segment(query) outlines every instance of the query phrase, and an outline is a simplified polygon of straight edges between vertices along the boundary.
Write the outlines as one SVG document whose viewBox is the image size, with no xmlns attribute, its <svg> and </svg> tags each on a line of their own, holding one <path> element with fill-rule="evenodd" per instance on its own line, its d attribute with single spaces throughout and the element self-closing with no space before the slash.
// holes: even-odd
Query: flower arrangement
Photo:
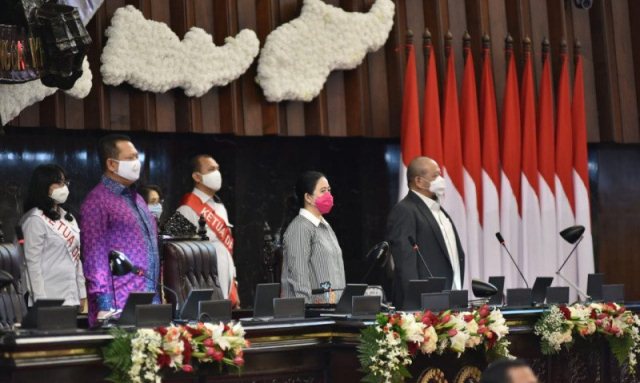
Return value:
<svg viewBox="0 0 640 383">
<path fill-rule="evenodd" d="M 176 371 L 193 372 L 196 368 L 208 365 L 217 365 L 220 370 L 225 366 L 234 371 L 240 372 L 244 364 L 243 351 L 250 344 L 244 337 L 244 330 L 240 323 L 223 324 L 199 323 L 194 326 L 179 326 L 161 327 L 153 329 L 138 329 L 134 332 L 127 332 L 121 329 L 116 329 L 112 331 L 114 339 L 103 351 L 105 364 L 112 370 L 108 380 L 117 383 L 161 383 L 162 373 L 166 371 Z"/>
<path fill-rule="evenodd" d="M 187 32 L 182 40 L 164 23 L 146 19 L 138 9 L 130 5 L 117 9 L 105 34 L 108 38 L 101 57 L 101 71 L 104 83 L 116 86 L 126 82 L 141 90 L 161 93 L 177 87 L 182 87 L 186 95 L 192 97 L 199 97 L 205 94 L 214 86 L 223 86 L 241 76 L 249 67 L 259 52 L 259 41 L 254 31 L 247 29 L 242 30 L 234 37 L 226 37 L 224 46 L 216 46 L 211 35 L 200 28 L 194 27 Z"/>
<path fill-rule="evenodd" d="M 450 310 L 438 313 L 428 312 L 412 314 L 379 314 L 374 325 L 362 330 L 361 342 L 358 348 L 359 358 L 362 368 L 366 375 L 363 381 L 371 383 L 391 383 L 402 382 L 411 375 L 407 368 L 412 362 L 412 358 L 420 352 L 425 355 L 440 354 L 447 352 L 453 352 L 460 356 L 467 350 L 482 347 L 492 357 L 511 357 L 508 349 L 509 341 L 505 338 L 509 331 L 504 318 L 499 310 L 492 310 L 485 305 L 475 310 L 467 312 L 454 312 Z"/>
<path fill-rule="evenodd" d="M 20 84 L 0 84 L 0 125 L 4 125 L 20 114 L 22 110 L 35 103 L 40 101 L 56 92 L 59 88 L 46 87 L 40 79 Z M 74 87 L 64 92 L 75 98 L 80 99 L 84 98 L 89 94 L 92 84 L 92 73 L 86 56 L 83 62 L 83 72 L 80 78 L 75 82 Z"/>
<path fill-rule="evenodd" d="M 587 305 L 580 304 L 552 306 L 549 311 L 545 312 L 535 325 L 535 334 L 541 336 L 541 349 L 543 354 L 548 355 L 559 353 L 562 348 L 569 349 L 574 343 L 577 338 L 590 339 L 596 336 L 600 336 L 607 340 L 620 366 L 627 362 L 631 373 L 635 374 L 637 363 L 637 356 L 640 349 L 640 320 L 638 316 L 627 310 L 622 306 L 615 303 L 592 303 Z"/>
<path fill-rule="evenodd" d="M 393 24 L 395 8 L 393 0 L 375 0 L 368 13 L 348 12 L 319 0 L 305 0 L 299 17 L 287 23 L 281 25 L 268 36 L 260 54 L 256 82 L 261 86 L 268 101 L 277 102 L 285 100 L 293 100 L 310 101 L 319 94 L 332 70 L 352 69 L 361 64 L 366 54 L 378 50 L 386 41 Z"/>
</svg>

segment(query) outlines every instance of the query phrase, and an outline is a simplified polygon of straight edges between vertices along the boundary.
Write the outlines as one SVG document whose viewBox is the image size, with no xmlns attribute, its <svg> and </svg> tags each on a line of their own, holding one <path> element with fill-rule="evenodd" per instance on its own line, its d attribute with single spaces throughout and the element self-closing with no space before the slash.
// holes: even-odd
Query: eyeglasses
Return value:
<svg viewBox="0 0 640 383">
<path fill-rule="evenodd" d="M 71 181 L 67 179 L 68 180 L 64 180 L 56 182 L 56 184 L 61 185 L 63 184 L 67 186 L 68 187 L 70 186 L 71 182 Z"/>
</svg>

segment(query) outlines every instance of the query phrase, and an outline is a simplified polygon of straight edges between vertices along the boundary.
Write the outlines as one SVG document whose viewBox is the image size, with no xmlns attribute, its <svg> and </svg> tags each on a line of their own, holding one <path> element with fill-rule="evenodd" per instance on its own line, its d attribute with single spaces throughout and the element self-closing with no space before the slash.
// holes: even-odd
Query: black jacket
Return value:
<svg viewBox="0 0 640 383">
<path fill-rule="evenodd" d="M 386 237 L 389 242 L 395 265 L 393 300 L 395 306 L 399 308 L 403 307 L 404 298 L 408 289 L 410 280 L 425 279 L 429 277 L 427 270 L 410 244 L 408 237 L 412 236 L 416 241 L 427 264 L 434 277 L 446 277 L 446 289 L 451 289 L 453 281 L 453 271 L 450 259 L 442 233 L 436 219 L 430 210 L 415 192 L 409 191 L 406 197 L 395 205 L 388 216 Z M 461 281 L 463 283 L 465 261 L 464 254 L 456 228 L 452 221 L 457 247 L 460 265 Z M 442 209 L 443 213 L 449 218 L 448 214 Z"/>
</svg>

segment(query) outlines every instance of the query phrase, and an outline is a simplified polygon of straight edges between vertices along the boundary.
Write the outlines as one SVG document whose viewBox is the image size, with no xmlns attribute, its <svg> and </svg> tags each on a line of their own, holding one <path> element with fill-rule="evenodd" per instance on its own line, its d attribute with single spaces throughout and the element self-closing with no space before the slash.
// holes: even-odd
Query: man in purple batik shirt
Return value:
<svg viewBox="0 0 640 383">
<path fill-rule="evenodd" d="M 128 137 L 123 135 L 109 135 L 102 138 L 99 143 L 99 155 L 104 174 L 100 182 L 88 195 L 81 206 L 81 244 L 86 282 L 89 313 L 89 323 L 92 328 L 113 309 L 123 309 L 130 292 L 155 292 L 159 275 L 159 259 L 156 224 L 142 197 L 136 193 L 133 183 L 139 178 L 141 166 L 136 149 Z M 143 270 L 146 278 L 131 273 L 123 276 L 112 276 L 109 266 L 109 253 L 113 250 L 121 251 L 130 259 L 133 264 Z M 154 303 L 159 303 L 159 296 L 155 296 Z"/>
</svg>

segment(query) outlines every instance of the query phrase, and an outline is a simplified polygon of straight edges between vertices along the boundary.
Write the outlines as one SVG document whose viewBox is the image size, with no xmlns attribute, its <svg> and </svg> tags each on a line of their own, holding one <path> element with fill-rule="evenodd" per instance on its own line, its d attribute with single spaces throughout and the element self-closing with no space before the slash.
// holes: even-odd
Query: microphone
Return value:
<svg viewBox="0 0 640 383">
<path fill-rule="evenodd" d="M 510 252 L 505 243 L 505 241 L 500 232 L 497 232 L 495 235 L 501 246 L 505 249 L 514 265 L 519 273 L 527 288 L 530 289 L 530 287 L 520 268 Z"/>
<path fill-rule="evenodd" d="M 327 293 L 331 291 L 340 291 L 344 290 L 344 288 L 332 289 L 331 287 L 331 283 L 330 281 L 326 281 L 321 283 L 320 284 L 321 288 L 313 289 L 311 290 L 311 294 L 314 295 L 320 294 Z"/>
<path fill-rule="evenodd" d="M 116 250 L 111 250 L 109 254 L 110 268 L 112 272 L 112 275 L 121 276 L 130 273 L 144 278 L 147 280 L 152 282 L 162 289 L 168 291 L 174 296 L 176 304 L 176 313 L 179 309 L 179 302 L 177 293 L 172 289 L 166 286 L 162 283 L 156 284 L 156 281 L 146 276 L 144 270 L 134 265 L 124 253 Z M 115 288 L 114 290 L 114 297 L 115 295 Z"/>
<path fill-rule="evenodd" d="M 408 236 L 408 240 L 414 251 L 418 256 L 422 262 L 422 263 L 425 267 L 428 273 L 430 278 L 434 277 L 429 268 L 416 242 L 412 236 Z"/>
</svg>

